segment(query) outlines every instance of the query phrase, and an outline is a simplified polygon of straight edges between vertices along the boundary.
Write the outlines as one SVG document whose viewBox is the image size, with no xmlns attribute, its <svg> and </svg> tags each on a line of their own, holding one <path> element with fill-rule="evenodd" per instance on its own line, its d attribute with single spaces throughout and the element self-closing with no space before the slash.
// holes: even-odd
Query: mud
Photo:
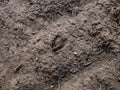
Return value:
<svg viewBox="0 0 120 90">
<path fill-rule="evenodd" d="M 120 90 L 120 0 L 58 0 L 0 0 L 0 90 Z"/>
</svg>

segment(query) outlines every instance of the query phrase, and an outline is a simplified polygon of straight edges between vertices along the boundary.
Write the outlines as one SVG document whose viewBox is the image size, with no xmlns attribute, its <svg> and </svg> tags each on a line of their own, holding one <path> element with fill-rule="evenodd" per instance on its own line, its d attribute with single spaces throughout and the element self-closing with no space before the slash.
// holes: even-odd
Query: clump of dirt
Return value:
<svg viewBox="0 0 120 90">
<path fill-rule="evenodd" d="M 110 20 L 114 22 L 118 25 L 120 25 L 120 15 L 119 17 L 120 13 L 120 7 L 113 7 L 111 10 L 110 15 L 110 17 L 111 15 Z"/>
<path fill-rule="evenodd" d="M 120 4 L 119 0 L 65 0 L 0 0 L 0 90 L 98 90 L 96 89 L 105 90 L 120 90 L 120 81 L 120 39 Z"/>
</svg>

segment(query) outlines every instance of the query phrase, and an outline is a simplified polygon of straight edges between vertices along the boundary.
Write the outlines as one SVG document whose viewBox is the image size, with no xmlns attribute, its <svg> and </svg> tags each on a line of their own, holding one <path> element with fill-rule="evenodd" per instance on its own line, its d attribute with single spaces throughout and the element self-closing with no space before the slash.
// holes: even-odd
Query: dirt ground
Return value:
<svg viewBox="0 0 120 90">
<path fill-rule="evenodd" d="M 120 0 L 0 0 L 0 90 L 120 90 Z"/>
</svg>

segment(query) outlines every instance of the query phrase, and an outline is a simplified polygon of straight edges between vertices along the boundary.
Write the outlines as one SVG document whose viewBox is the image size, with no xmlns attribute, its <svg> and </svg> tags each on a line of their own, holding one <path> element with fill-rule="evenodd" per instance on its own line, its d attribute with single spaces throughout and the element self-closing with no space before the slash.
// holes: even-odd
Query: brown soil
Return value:
<svg viewBox="0 0 120 90">
<path fill-rule="evenodd" d="M 0 0 L 0 90 L 120 90 L 120 0 Z"/>
</svg>

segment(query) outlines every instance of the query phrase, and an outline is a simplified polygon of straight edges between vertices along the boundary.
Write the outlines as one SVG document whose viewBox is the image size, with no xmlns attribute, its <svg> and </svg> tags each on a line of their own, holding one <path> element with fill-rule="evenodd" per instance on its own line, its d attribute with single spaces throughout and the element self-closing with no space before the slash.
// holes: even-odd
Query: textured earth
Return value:
<svg viewBox="0 0 120 90">
<path fill-rule="evenodd" d="M 120 90 L 120 0 L 0 0 L 0 90 Z"/>
</svg>

